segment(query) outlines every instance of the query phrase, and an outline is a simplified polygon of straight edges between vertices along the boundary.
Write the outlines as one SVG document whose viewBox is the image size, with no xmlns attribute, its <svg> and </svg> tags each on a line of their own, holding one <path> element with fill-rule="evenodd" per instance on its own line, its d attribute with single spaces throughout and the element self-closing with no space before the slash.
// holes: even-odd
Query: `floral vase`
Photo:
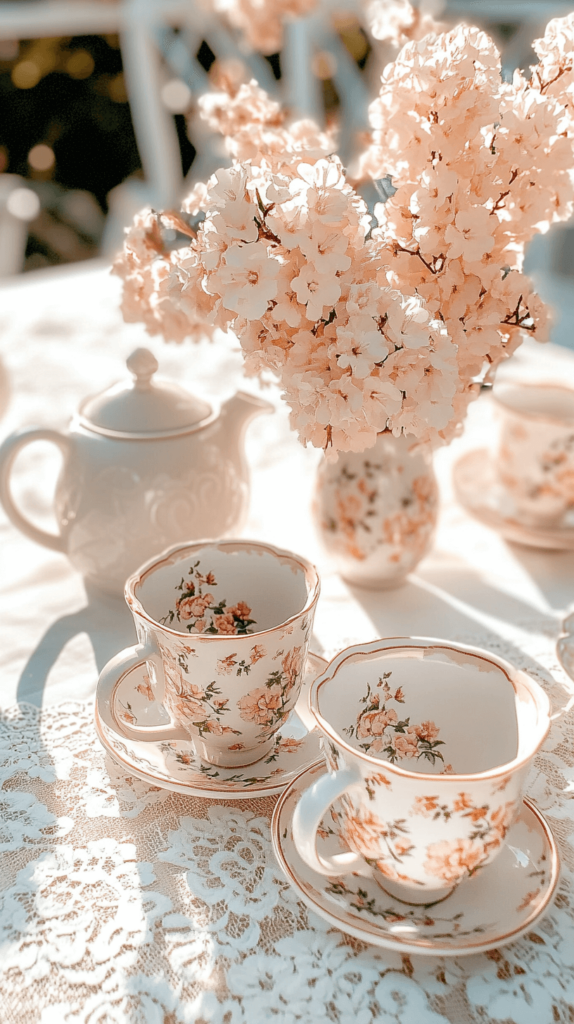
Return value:
<svg viewBox="0 0 574 1024">
<path fill-rule="evenodd" d="M 340 453 L 337 462 L 324 461 L 319 468 L 314 501 L 314 513 L 317 526 L 325 548 L 341 575 L 349 582 L 374 589 L 398 586 L 431 548 L 438 512 L 438 489 L 430 455 L 415 448 L 415 439 L 404 435 L 396 437 L 386 431 L 378 435 L 375 446 L 361 453 Z"/>
</svg>

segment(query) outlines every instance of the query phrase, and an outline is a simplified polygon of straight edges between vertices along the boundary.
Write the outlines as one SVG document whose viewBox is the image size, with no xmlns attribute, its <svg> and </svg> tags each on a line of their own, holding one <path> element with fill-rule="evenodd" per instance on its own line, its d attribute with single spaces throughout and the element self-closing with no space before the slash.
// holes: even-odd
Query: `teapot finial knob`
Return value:
<svg viewBox="0 0 574 1024">
<path fill-rule="evenodd" d="M 151 351 L 144 347 L 139 347 L 131 354 L 127 360 L 127 367 L 134 377 L 136 388 L 144 388 L 148 387 L 152 376 L 158 369 L 159 364 Z"/>
</svg>

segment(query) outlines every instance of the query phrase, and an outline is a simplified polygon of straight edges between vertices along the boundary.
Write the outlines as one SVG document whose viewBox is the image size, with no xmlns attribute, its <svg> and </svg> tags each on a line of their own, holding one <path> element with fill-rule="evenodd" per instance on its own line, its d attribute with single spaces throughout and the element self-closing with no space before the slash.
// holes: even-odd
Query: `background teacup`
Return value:
<svg viewBox="0 0 574 1024">
<path fill-rule="evenodd" d="M 558 384 L 517 384 L 505 383 L 494 387 L 493 394 L 501 419 L 501 428 L 495 459 L 498 478 L 512 498 L 521 517 L 535 524 L 556 523 L 574 504 L 574 390 Z"/>
<path fill-rule="evenodd" d="M 321 734 L 328 772 L 303 794 L 294 814 L 293 833 L 298 852 L 310 867 L 321 874 L 340 876 L 349 872 L 372 876 L 392 895 L 407 902 L 426 904 L 445 898 L 462 879 L 493 860 L 502 848 L 507 832 L 521 806 L 525 779 L 533 756 L 543 742 L 549 727 L 549 702 L 543 690 L 529 676 L 498 657 L 476 648 L 425 638 L 391 638 L 345 649 L 311 685 L 309 707 Z M 347 852 L 328 859 L 317 855 L 316 831 L 327 826 L 335 830 Z"/>
<path fill-rule="evenodd" d="M 162 704 L 171 722 L 165 728 L 140 725 L 129 708 L 119 724 L 126 735 L 142 740 L 191 738 L 200 756 L 211 763 L 228 767 L 248 765 L 266 755 L 273 745 L 275 734 L 292 710 L 299 696 L 320 585 L 316 569 L 305 559 L 271 545 L 249 541 L 222 541 L 177 545 L 146 564 L 126 581 L 125 596 L 133 615 L 139 643 L 121 652 L 106 665 L 100 677 L 110 687 L 135 665 L 147 661 L 149 698 Z"/>
</svg>

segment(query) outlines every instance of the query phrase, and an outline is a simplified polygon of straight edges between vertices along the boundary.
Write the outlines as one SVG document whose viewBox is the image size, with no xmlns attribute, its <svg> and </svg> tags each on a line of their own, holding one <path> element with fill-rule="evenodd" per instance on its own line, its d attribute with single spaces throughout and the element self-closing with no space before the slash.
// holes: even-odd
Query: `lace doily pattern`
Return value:
<svg viewBox="0 0 574 1024">
<path fill-rule="evenodd" d="M 452 960 L 403 956 L 360 943 L 328 925 L 299 902 L 275 863 L 268 829 L 274 798 L 224 804 L 170 793 L 125 776 L 99 745 L 94 731 L 92 703 L 68 703 L 41 711 L 24 704 L 0 715 L 0 997 L 4 1024 L 299 1024 L 503 1024 L 570 1024 L 574 1016 L 574 849 L 574 715 L 557 720 L 531 774 L 530 793 L 547 816 L 562 848 L 563 874 L 556 905 L 531 935 L 501 951 Z M 522 666 L 535 672 L 559 705 L 564 694 L 535 654 L 523 657 Z M 501 640 L 500 654 L 511 654 Z"/>
</svg>

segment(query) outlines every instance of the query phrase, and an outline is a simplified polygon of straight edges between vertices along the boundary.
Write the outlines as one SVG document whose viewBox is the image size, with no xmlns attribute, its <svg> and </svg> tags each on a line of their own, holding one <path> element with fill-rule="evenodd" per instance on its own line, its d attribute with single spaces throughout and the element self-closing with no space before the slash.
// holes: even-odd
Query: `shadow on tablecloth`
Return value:
<svg viewBox="0 0 574 1024">
<path fill-rule="evenodd" d="M 49 626 L 26 662 L 18 682 L 17 701 L 41 706 L 44 691 L 50 672 L 64 649 L 74 637 L 85 633 L 92 646 L 98 673 L 108 660 L 124 648 L 136 642 L 132 616 L 123 598 L 110 597 L 86 582 L 85 584 L 87 603 L 77 611 L 60 617 Z"/>
</svg>

